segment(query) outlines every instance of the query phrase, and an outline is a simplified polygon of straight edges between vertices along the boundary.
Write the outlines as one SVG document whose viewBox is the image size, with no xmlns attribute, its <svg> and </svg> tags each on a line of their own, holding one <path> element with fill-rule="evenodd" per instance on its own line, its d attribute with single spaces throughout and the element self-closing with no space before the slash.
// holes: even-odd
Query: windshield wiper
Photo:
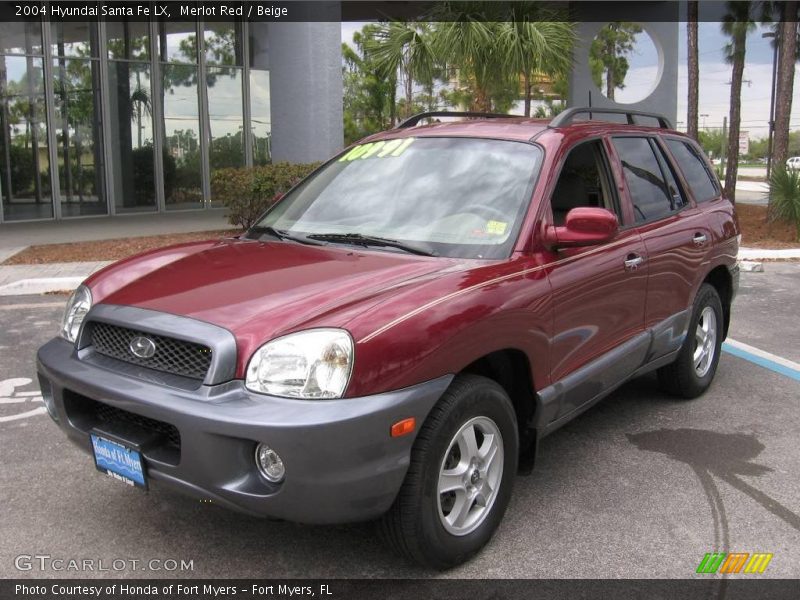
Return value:
<svg viewBox="0 0 800 600">
<path fill-rule="evenodd" d="M 376 236 L 365 235 L 358 233 L 319 233 L 307 235 L 307 238 L 315 240 L 344 243 L 365 246 L 390 247 L 399 249 L 414 254 L 424 256 L 437 256 L 434 252 L 412 245 L 395 240 Z"/>
<path fill-rule="evenodd" d="M 267 234 L 280 240 L 288 240 L 304 244 L 320 246 L 321 244 L 313 241 L 307 238 L 293 235 L 283 230 L 277 229 L 271 226 L 254 226 L 249 230 L 259 235 Z"/>
</svg>

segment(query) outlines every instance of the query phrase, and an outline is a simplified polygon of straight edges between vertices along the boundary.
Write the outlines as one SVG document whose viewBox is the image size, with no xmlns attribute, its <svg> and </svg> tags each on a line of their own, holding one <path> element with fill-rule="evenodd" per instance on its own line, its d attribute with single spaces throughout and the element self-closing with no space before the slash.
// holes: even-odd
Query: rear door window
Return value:
<svg viewBox="0 0 800 600">
<path fill-rule="evenodd" d="M 661 152 L 652 145 L 651 139 L 644 137 L 619 137 L 612 140 L 618 154 L 633 206 L 636 223 L 645 223 L 666 217 L 683 207 L 684 203 L 670 171 L 662 167 L 663 161 L 658 158 L 656 152 Z"/>
<path fill-rule="evenodd" d="M 698 203 L 709 201 L 719 196 L 720 192 L 717 182 L 708 169 L 704 161 L 690 144 L 676 139 L 665 139 L 666 143 L 684 177 L 685 181 Z"/>
</svg>

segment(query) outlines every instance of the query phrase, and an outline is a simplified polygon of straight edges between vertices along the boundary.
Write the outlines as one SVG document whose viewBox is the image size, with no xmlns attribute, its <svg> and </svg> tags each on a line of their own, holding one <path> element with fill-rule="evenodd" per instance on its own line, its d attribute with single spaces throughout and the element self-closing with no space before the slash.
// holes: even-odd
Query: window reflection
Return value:
<svg viewBox="0 0 800 600">
<path fill-rule="evenodd" d="M 2 196 L 4 220 L 21 220 L 53 217 L 53 211 L 50 190 L 50 178 L 47 144 L 47 129 L 45 105 L 43 90 L 43 68 L 42 58 L 6 56 L 0 55 L 0 166 L 0 192 Z"/>
<path fill-rule="evenodd" d="M 0 54 L 42 54 L 41 24 L 37 22 L 0 22 Z"/>
<path fill-rule="evenodd" d="M 95 58 L 99 56 L 99 46 L 97 36 L 97 27 L 95 23 L 81 22 L 55 22 L 51 24 L 52 40 L 52 51 L 54 56 L 84 58 Z"/>
<path fill-rule="evenodd" d="M 149 61 L 149 36 L 148 32 L 149 24 L 145 22 L 115 21 L 107 21 L 107 26 L 108 39 L 107 44 L 109 59 Z"/>
<path fill-rule="evenodd" d="M 244 158 L 242 134 L 243 117 L 242 98 L 242 83 L 241 70 L 236 68 L 208 67 L 207 84 L 211 144 L 209 149 L 211 170 L 229 167 L 240 167 L 244 165 Z"/>
<path fill-rule="evenodd" d="M 155 193 L 154 152 L 152 130 L 152 108 L 149 64 L 123 61 L 109 61 L 109 72 L 111 116 L 112 145 L 110 159 L 114 173 L 113 188 L 117 210 L 123 212 L 150 210 L 155 209 Z"/>
<path fill-rule="evenodd" d="M 251 70 L 250 75 L 251 121 L 253 152 L 253 165 L 266 165 L 271 159 L 271 136 L 269 71 Z"/>
<path fill-rule="evenodd" d="M 163 132 L 164 154 L 163 161 L 164 183 L 164 193 L 167 209 L 196 208 L 203 205 L 200 145 L 200 134 L 198 100 L 197 67 L 188 65 L 169 65 L 163 65 Z"/>
<path fill-rule="evenodd" d="M 61 212 L 63 217 L 103 214 L 108 212 L 105 192 L 100 93 L 99 53 L 96 24 L 84 22 L 68 23 L 61 22 L 51 24 L 55 107 L 56 121 L 53 125 L 56 129 Z"/>
<path fill-rule="evenodd" d="M 102 144 L 102 127 L 100 119 L 99 78 L 99 66 L 97 61 L 73 59 L 54 59 L 53 71 L 55 80 L 54 92 L 55 98 L 57 138 L 59 158 L 59 179 L 62 213 L 63 217 L 107 213 L 104 184 Z"/>
<path fill-rule="evenodd" d="M 204 24 L 205 57 L 208 65 L 223 65 L 242 66 L 242 22 L 210 22 Z"/>
<path fill-rule="evenodd" d="M 159 60 L 163 62 L 182 63 L 197 63 L 197 38 L 196 23 L 190 22 L 159 22 Z"/>
</svg>

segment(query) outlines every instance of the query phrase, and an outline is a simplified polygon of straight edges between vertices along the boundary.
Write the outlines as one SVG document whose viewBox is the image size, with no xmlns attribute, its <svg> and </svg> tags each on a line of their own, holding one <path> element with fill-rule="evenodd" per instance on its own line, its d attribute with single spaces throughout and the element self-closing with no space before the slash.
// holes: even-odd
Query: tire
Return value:
<svg viewBox="0 0 800 600">
<path fill-rule="evenodd" d="M 687 399 L 693 399 L 703 394 L 712 383 L 718 364 L 723 336 L 724 318 L 720 297 L 714 287 L 704 283 L 699 290 L 695 300 L 686 338 L 675 361 L 658 370 L 659 385 L 668 393 Z M 706 342 L 706 353 L 699 352 L 703 357 L 698 366 L 696 354 L 701 331 L 713 328 L 713 339 Z M 713 351 L 713 355 L 708 356 L 708 351 Z"/>
<path fill-rule="evenodd" d="M 461 564 L 478 552 L 490 539 L 502 519 L 510 499 L 518 464 L 519 441 L 516 417 L 511 401 L 503 388 L 493 381 L 476 375 L 459 375 L 453 381 L 422 426 L 412 448 L 410 466 L 403 484 L 393 505 L 380 524 L 382 538 L 398 553 L 424 566 L 442 570 Z M 494 459 L 466 468 L 468 463 L 460 448 L 467 448 L 470 429 L 474 435 L 478 451 L 490 451 L 495 443 Z M 457 490 L 439 494 L 439 472 L 463 470 L 463 474 L 452 473 L 448 484 L 460 486 Z"/>
</svg>

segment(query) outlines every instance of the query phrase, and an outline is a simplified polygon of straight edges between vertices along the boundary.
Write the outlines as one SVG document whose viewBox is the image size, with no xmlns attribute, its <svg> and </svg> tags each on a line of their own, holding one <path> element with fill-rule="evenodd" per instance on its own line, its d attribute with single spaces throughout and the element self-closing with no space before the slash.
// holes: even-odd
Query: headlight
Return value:
<svg viewBox="0 0 800 600">
<path fill-rule="evenodd" d="M 68 300 L 62 322 L 61 331 L 61 336 L 71 342 L 75 342 L 77 336 L 81 325 L 85 317 L 92 305 L 92 296 L 90 290 L 85 286 L 81 285 L 75 291 Z"/>
<path fill-rule="evenodd" d="M 338 329 L 316 329 L 287 335 L 269 342 L 255 352 L 248 365 L 246 377 L 246 387 L 255 392 L 295 398 L 318 399 L 340 398 L 344 392 L 352 370 L 353 358 L 353 342 L 348 332 Z"/>
</svg>

